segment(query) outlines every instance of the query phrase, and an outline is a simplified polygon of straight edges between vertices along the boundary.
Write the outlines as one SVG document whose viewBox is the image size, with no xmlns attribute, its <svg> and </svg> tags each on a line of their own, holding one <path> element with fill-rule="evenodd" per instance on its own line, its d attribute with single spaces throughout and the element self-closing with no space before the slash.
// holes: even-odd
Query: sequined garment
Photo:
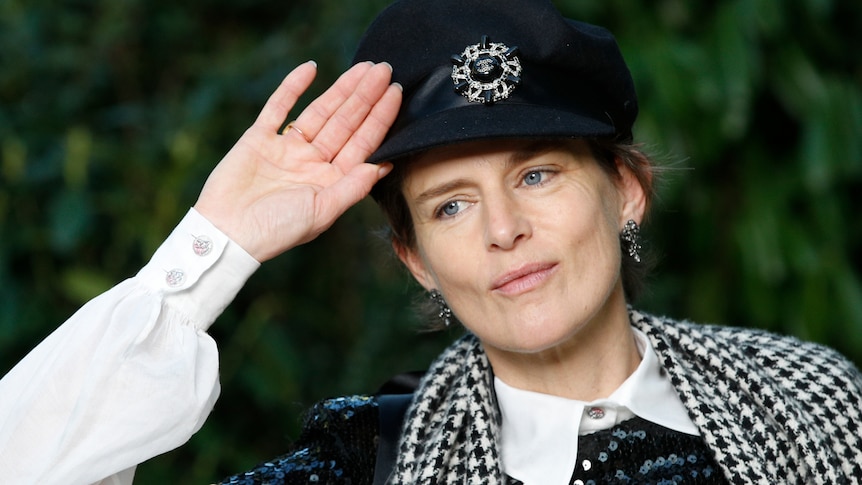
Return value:
<svg viewBox="0 0 862 485">
<path fill-rule="evenodd" d="M 578 457 L 572 481 L 576 485 L 590 485 L 620 483 L 657 484 L 696 483 L 705 485 L 726 483 L 720 467 L 715 463 L 701 438 L 675 431 L 636 417 L 609 429 L 580 437 Z"/>
<path fill-rule="evenodd" d="M 329 484 L 361 485 L 372 483 L 378 424 L 378 407 L 374 398 L 366 396 L 351 396 L 322 401 L 311 409 L 295 451 L 260 464 L 247 472 L 229 477 L 221 483 L 246 485 Z M 719 467 L 712 459 L 702 439 L 667 429 L 636 417 L 609 429 L 580 437 L 578 457 L 571 485 L 624 484 L 676 484 L 695 483 L 705 485 L 726 483 Z M 506 476 L 508 485 L 523 485 L 520 481 Z"/>
<path fill-rule="evenodd" d="M 339 484 L 348 485 L 363 485 L 372 483 L 376 456 L 378 429 L 378 407 L 375 398 L 367 396 L 351 396 L 322 401 L 311 408 L 304 423 L 302 433 L 294 445 L 294 451 L 260 464 L 247 472 L 228 477 L 221 484 L 259 485 Z"/>
<path fill-rule="evenodd" d="M 578 455 L 570 485 L 613 485 L 617 484 L 668 485 L 683 484 L 718 485 L 727 483 L 719 466 L 714 462 L 708 449 L 700 437 L 683 434 L 636 417 L 608 429 L 579 437 Z M 509 485 L 523 485 L 519 480 L 509 479 Z"/>
</svg>

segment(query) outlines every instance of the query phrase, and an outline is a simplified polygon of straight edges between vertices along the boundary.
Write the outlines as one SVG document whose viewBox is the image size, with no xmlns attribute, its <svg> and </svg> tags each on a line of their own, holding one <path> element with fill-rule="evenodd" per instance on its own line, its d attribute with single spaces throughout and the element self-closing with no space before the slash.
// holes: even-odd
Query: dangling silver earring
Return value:
<svg viewBox="0 0 862 485">
<path fill-rule="evenodd" d="M 429 298 L 438 306 L 439 310 L 438 316 L 443 322 L 446 327 L 451 326 L 452 312 L 442 295 L 437 289 L 434 289 L 429 292 Z"/>
<path fill-rule="evenodd" d="M 639 227 L 635 221 L 630 219 L 626 223 L 620 235 L 621 239 L 625 244 L 629 256 L 635 260 L 633 261 L 640 263 L 641 261 L 640 252 L 642 248 L 640 244 Z"/>
</svg>

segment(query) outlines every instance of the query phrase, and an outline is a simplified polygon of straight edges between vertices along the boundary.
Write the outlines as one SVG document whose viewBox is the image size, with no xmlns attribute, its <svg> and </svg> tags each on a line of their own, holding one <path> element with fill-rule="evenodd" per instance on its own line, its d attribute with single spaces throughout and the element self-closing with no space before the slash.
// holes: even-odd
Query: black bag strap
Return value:
<svg viewBox="0 0 862 485">
<path fill-rule="evenodd" d="M 373 485 L 384 485 L 393 471 L 397 457 L 398 444 L 405 414 L 414 394 L 385 394 L 377 396 L 379 416 L 379 439 L 373 481 Z"/>
</svg>

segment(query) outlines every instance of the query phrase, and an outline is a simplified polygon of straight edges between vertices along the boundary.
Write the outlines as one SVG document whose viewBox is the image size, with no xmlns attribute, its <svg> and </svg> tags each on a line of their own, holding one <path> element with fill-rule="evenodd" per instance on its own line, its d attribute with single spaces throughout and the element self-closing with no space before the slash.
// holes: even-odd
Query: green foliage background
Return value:
<svg viewBox="0 0 862 485">
<path fill-rule="evenodd" d="M 249 124 L 272 89 L 292 67 L 312 57 L 321 65 L 316 94 L 348 66 L 356 40 L 385 0 L 216 1 L 118 0 L 85 1 L 7 0 L 0 3 L 0 370 L 2 374 L 82 303 L 137 271 L 194 201 L 209 171 Z M 826 343 L 862 364 L 862 225 L 858 214 L 862 177 L 862 3 L 851 0 L 727 0 L 711 2 L 676 0 L 557 0 L 568 15 L 609 27 L 617 36 L 638 84 L 642 111 L 635 136 L 669 161 L 660 196 L 646 233 L 661 259 L 648 294 L 637 305 L 655 312 L 701 321 L 760 327 Z M 372 391 L 394 372 L 422 368 L 455 335 L 423 335 L 409 306 L 416 289 L 371 232 L 382 222 L 371 201 L 356 206 L 322 238 L 265 264 L 211 331 L 221 346 L 223 395 L 208 423 L 186 446 L 139 466 L 137 483 L 208 482 L 278 454 L 296 432 L 303 408 L 325 396 Z"/>
</svg>

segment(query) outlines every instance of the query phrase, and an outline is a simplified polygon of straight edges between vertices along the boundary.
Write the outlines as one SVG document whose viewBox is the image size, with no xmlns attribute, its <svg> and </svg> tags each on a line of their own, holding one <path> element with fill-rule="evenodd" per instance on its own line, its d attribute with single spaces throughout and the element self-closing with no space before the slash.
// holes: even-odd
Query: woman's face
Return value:
<svg viewBox="0 0 862 485">
<path fill-rule="evenodd" d="M 414 222 L 417 243 L 415 248 L 396 248 L 402 260 L 425 289 L 439 289 L 460 321 L 489 347 L 505 352 L 536 353 L 561 345 L 592 324 L 625 311 L 620 274 L 619 232 L 629 218 L 640 222 L 643 212 L 643 191 L 632 174 L 623 169 L 620 177 L 611 177 L 598 165 L 584 141 L 560 143 L 513 141 L 484 141 L 432 150 L 411 164 L 402 189 Z"/>
</svg>

